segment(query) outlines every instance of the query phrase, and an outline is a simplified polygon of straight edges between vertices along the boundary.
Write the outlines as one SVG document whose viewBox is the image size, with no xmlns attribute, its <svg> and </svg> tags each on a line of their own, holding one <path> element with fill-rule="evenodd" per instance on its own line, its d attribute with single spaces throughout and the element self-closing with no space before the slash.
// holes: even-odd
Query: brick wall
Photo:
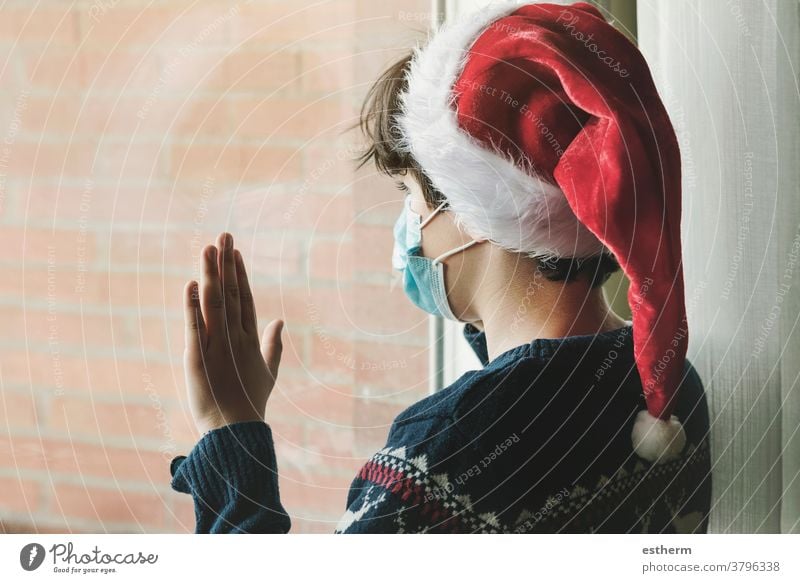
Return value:
<svg viewBox="0 0 800 583">
<path fill-rule="evenodd" d="M 0 426 L 0 532 L 188 532 L 195 526 L 191 499 L 169 489 L 168 460 L 189 450 L 197 439 L 184 398 L 181 292 L 187 279 L 199 277 L 197 253 L 223 229 L 233 232 L 249 266 L 262 325 L 275 316 L 286 320 L 284 357 L 279 381 L 266 410 L 276 440 L 283 500 L 293 519 L 293 532 L 330 532 L 345 508 L 347 489 L 360 464 L 383 444 L 392 417 L 427 392 L 426 320 L 390 282 L 391 227 L 401 207 L 401 194 L 370 168 L 355 173 L 351 157 L 359 136 L 349 131 L 371 79 L 425 33 L 429 0 L 339 0 L 325 2 L 271 0 L 246 2 L 120 0 L 68 2 L 9 0 L 0 9 L 0 275 Z"/>
</svg>

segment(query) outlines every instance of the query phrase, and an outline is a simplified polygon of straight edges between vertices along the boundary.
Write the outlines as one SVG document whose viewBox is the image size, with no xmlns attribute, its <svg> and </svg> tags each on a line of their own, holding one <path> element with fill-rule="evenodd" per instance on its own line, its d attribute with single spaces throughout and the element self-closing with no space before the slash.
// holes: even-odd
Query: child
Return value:
<svg viewBox="0 0 800 583">
<path fill-rule="evenodd" d="M 495 5 L 437 33 L 426 46 L 389 69 L 368 93 L 361 124 L 372 144 L 362 158 L 396 179 L 408 198 L 395 227 L 394 267 L 403 272 L 404 289 L 412 302 L 425 311 L 465 323 L 464 334 L 484 366 L 401 412 L 382 447 L 354 477 L 336 533 L 706 532 L 710 502 L 709 418 L 702 382 L 685 356 L 688 342 L 680 248 L 680 156 L 674 133 L 640 52 L 589 4 L 571 5 Z M 268 324 L 259 350 L 254 309 L 244 265 L 230 235 L 222 233 L 216 245 L 205 248 L 202 294 L 194 281 L 186 287 L 187 341 L 186 371 L 193 414 L 203 437 L 189 454 L 172 460 L 172 488 L 194 495 L 198 532 L 289 532 L 291 522 L 280 501 L 274 446 L 264 411 L 280 362 L 282 320 Z M 610 310 L 600 286 L 620 266 L 630 280 L 631 322 Z"/>
</svg>

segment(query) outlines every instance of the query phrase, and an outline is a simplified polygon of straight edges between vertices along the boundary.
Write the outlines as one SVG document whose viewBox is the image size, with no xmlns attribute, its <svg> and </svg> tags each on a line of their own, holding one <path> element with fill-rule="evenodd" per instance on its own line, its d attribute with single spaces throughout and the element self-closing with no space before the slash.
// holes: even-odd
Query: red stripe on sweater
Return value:
<svg viewBox="0 0 800 583">
<path fill-rule="evenodd" d="M 434 530 L 440 530 L 457 531 L 462 522 L 461 517 L 445 506 L 435 497 L 430 500 L 426 500 L 426 489 L 423 485 L 415 483 L 415 479 L 398 470 L 386 467 L 377 462 L 369 460 L 361 469 L 359 474 L 361 478 L 367 480 L 383 487 L 392 493 L 399 496 L 402 501 L 410 501 L 414 504 L 421 505 L 420 511 L 421 515 L 432 513 L 430 518 L 433 523 L 438 523 L 440 518 L 445 519 L 446 524 L 437 524 Z"/>
</svg>

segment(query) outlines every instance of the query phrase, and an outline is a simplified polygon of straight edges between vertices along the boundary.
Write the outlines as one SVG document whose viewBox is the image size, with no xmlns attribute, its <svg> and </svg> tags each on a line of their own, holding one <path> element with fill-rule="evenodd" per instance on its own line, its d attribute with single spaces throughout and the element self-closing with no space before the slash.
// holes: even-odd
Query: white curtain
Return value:
<svg viewBox="0 0 800 583">
<path fill-rule="evenodd" d="M 800 35 L 800 4 L 795 0 L 762 0 L 750 2 L 730 0 L 638 0 L 637 9 L 639 45 L 649 63 L 680 140 L 683 159 L 683 237 L 690 338 L 689 356 L 706 384 L 711 406 L 714 498 L 710 530 L 716 533 L 800 533 L 800 390 L 797 383 L 800 370 L 800 293 L 800 165 L 798 144 L 800 117 L 798 78 Z"/>
</svg>

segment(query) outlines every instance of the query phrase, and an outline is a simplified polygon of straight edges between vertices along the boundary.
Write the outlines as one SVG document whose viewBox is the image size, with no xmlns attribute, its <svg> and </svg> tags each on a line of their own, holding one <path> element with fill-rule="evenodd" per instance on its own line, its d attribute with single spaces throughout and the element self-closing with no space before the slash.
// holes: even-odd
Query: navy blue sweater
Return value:
<svg viewBox="0 0 800 583">
<path fill-rule="evenodd" d="M 636 414 L 646 404 L 634 362 L 631 325 L 601 334 L 535 340 L 507 351 L 488 362 L 484 333 L 467 324 L 463 333 L 484 367 L 466 373 L 447 388 L 412 405 L 395 418 L 384 447 L 373 455 L 353 479 L 336 533 L 548 533 L 707 532 L 711 492 L 708 407 L 701 381 L 688 359 L 674 414 L 684 423 L 688 442 L 680 458 L 655 466 L 632 453 L 631 428 Z M 241 422 L 206 433 L 187 456 L 177 456 L 171 462 L 172 488 L 194 496 L 197 533 L 287 533 L 292 523 L 280 501 L 277 464 L 270 426 L 263 422 Z"/>
</svg>

